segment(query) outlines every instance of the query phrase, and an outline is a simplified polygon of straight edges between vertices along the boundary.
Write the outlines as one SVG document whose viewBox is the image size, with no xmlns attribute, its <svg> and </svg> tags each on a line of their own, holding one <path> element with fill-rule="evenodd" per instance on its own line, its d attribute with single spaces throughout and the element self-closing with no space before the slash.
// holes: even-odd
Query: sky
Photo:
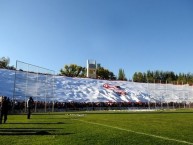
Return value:
<svg viewBox="0 0 193 145">
<path fill-rule="evenodd" d="M 75 64 L 85 67 L 87 59 L 96 60 L 101 66 L 110 70 L 117 76 L 119 69 L 124 69 L 127 78 L 130 80 L 135 72 L 145 72 L 148 70 L 174 71 L 176 73 L 193 73 L 193 1 L 191 0 L 26 0 L 0 0 L 0 57 L 10 57 L 10 65 L 16 65 L 16 60 L 18 60 L 53 70 L 57 73 L 64 65 Z"/>
</svg>

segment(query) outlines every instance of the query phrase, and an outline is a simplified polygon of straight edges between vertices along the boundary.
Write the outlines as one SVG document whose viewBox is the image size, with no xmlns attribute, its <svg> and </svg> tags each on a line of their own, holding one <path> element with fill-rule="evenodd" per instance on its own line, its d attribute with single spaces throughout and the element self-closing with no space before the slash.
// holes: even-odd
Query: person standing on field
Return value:
<svg viewBox="0 0 193 145">
<path fill-rule="evenodd" d="M 33 109 L 33 106 L 34 102 L 32 97 L 30 97 L 27 101 L 27 119 L 30 119 L 31 113 L 31 109 Z"/>
<path fill-rule="evenodd" d="M 1 111 L 0 119 L 0 123 L 1 125 L 3 120 L 5 124 L 7 120 L 7 118 L 8 112 L 10 108 L 10 103 L 9 99 L 5 96 L 4 97 L 3 95 L 0 109 Z"/>
</svg>

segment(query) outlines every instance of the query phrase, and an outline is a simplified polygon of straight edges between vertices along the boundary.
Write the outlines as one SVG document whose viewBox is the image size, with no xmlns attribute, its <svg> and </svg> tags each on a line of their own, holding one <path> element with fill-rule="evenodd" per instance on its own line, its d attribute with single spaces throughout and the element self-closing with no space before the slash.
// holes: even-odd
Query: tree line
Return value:
<svg viewBox="0 0 193 145">
<path fill-rule="evenodd" d="M 182 84 L 187 84 L 187 83 L 191 85 L 193 84 L 193 74 L 191 73 L 186 73 L 188 74 L 182 73 L 177 74 L 172 71 L 158 71 L 160 70 L 152 71 L 148 70 L 147 72 L 135 72 L 133 76 L 133 80 L 134 82 L 151 83 L 165 83 Z"/>
<path fill-rule="evenodd" d="M 71 64 L 69 65 L 65 65 L 63 69 L 60 69 L 60 74 L 58 75 L 61 75 L 71 77 L 86 77 L 87 70 L 86 67 L 79 66 L 75 64 Z M 125 80 L 126 82 L 127 78 L 126 77 L 123 69 L 119 69 L 118 77 L 116 77 L 114 73 L 111 71 L 103 67 L 100 67 L 96 69 L 96 75 L 98 79 L 113 80 Z"/>
</svg>

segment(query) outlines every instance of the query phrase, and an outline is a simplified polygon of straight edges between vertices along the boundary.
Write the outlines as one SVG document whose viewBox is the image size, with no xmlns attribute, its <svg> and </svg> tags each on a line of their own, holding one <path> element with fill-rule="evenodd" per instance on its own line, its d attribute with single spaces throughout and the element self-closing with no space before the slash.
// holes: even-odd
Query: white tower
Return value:
<svg viewBox="0 0 193 145">
<path fill-rule="evenodd" d="M 87 77 L 90 78 L 96 78 L 96 66 L 97 68 L 96 61 L 94 60 L 87 60 Z"/>
</svg>

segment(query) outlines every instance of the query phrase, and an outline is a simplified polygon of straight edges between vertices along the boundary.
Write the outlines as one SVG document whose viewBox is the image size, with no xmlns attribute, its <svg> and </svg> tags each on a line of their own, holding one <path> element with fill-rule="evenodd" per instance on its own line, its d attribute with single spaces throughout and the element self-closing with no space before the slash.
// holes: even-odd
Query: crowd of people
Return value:
<svg viewBox="0 0 193 145">
<path fill-rule="evenodd" d="M 71 111 L 82 111 L 101 110 L 121 110 L 140 109 L 159 109 L 176 108 L 193 107 L 193 104 L 180 103 L 174 102 L 164 103 L 160 102 L 154 103 L 156 102 L 56 102 L 48 101 L 50 102 L 38 101 L 33 101 L 32 110 L 35 112 L 52 112 Z M 25 101 L 19 102 L 15 101 L 14 108 L 15 111 L 20 112 L 25 112 L 26 108 L 26 104 Z"/>
<path fill-rule="evenodd" d="M 8 113 L 14 110 L 14 105 L 13 101 L 9 101 L 11 100 L 7 97 L 5 96 L 0 96 L 0 124 L 5 123 L 6 123 L 7 119 L 7 117 Z M 30 119 L 31 114 L 31 110 L 33 109 L 34 102 L 31 96 L 27 101 L 27 119 Z"/>
<path fill-rule="evenodd" d="M 0 96 L 0 124 L 5 123 L 6 123 L 8 113 L 26 113 L 27 115 L 27 119 L 30 119 L 31 113 L 32 112 L 52 112 L 73 111 L 85 111 L 106 110 L 132 110 L 139 109 L 137 110 L 144 109 L 165 109 L 184 108 L 188 108 L 193 107 L 193 103 L 188 103 L 188 104 L 184 102 L 182 103 L 174 102 L 170 102 L 166 103 L 160 102 L 154 103 L 156 102 L 55 102 L 51 101 L 47 102 L 41 101 L 34 101 L 32 97 L 31 97 L 26 101 L 22 101 L 10 100 L 8 97 L 4 96 Z"/>
</svg>

